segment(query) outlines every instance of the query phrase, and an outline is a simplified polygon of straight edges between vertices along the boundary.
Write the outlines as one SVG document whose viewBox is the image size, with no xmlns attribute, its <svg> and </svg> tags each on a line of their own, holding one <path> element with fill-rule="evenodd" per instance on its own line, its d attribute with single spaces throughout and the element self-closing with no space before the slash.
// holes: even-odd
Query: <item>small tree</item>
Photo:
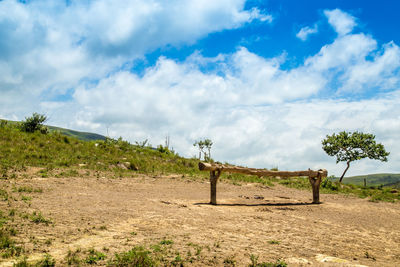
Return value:
<svg viewBox="0 0 400 267">
<path fill-rule="evenodd" d="M 213 144 L 213 142 L 209 139 L 203 139 L 205 140 L 200 140 L 195 142 L 193 145 L 193 146 L 197 146 L 199 149 L 199 160 L 201 160 L 201 153 L 203 153 L 204 157 L 205 162 L 206 161 L 211 159 L 211 148 Z M 205 150 L 204 152 L 205 147 L 208 150 L 208 154 Z"/>
<path fill-rule="evenodd" d="M 205 149 L 206 147 L 208 151 L 208 155 L 206 155 L 204 156 L 208 159 L 205 160 L 210 160 L 211 158 L 211 148 L 213 144 L 213 142 L 209 139 L 205 139 L 203 142 L 203 143 L 205 147 Z"/>
<path fill-rule="evenodd" d="M 42 124 L 46 121 L 47 121 L 47 117 L 44 115 L 36 113 L 33 113 L 31 117 L 25 118 L 25 122 L 24 120 L 21 125 L 21 130 L 25 132 L 29 132 L 32 133 L 36 131 L 39 131 L 43 133 L 47 133 L 48 132 L 48 128 Z"/>
<path fill-rule="evenodd" d="M 199 160 L 201 160 L 201 153 L 204 153 L 204 145 L 205 147 L 204 141 L 200 140 L 199 141 L 195 141 L 195 144 L 194 142 L 193 146 L 197 146 L 199 149 Z"/>
<path fill-rule="evenodd" d="M 323 150 L 330 156 L 336 156 L 336 164 L 342 161 L 346 162 L 347 166 L 344 171 L 340 178 L 339 182 L 341 182 L 345 174 L 349 168 L 352 161 L 359 160 L 364 158 L 368 158 L 383 161 L 387 161 L 387 157 L 390 153 L 385 151 L 385 147 L 381 144 L 377 144 L 375 140 L 375 136 L 372 134 L 367 134 L 359 132 L 349 132 L 343 131 L 338 134 L 328 135 L 327 134 L 326 139 L 322 140 Z"/>
</svg>

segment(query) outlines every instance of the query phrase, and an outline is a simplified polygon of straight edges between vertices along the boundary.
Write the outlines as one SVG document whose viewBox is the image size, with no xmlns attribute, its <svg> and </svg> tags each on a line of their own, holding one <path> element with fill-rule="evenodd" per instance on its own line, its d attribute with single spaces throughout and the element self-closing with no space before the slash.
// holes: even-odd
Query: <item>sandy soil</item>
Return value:
<svg viewBox="0 0 400 267">
<path fill-rule="evenodd" d="M 111 255 L 115 252 L 127 251 L 134 246 L 155 244 L 165 238 L 173 241 L 172 248 L 186 256 L 190 249 L 198 248 L 193 266 L 223 266 L 227 259 L 234 260 L 238 266 L 248 266 L 251 254 L 259 256 L 259 262 L 282 259 L 291 266 L 400 266 L 400 203 L 375 203 L 362 199 L 340 195 L 321 195 L 322 205 L 311 205 L 311 191 L 291 189 L 279 185 L 268 187 L 252 184 L 235 185 L 226 183 L 218 183 L 218 206 L 209 205 L 209 183 L 205 181 L 195 181 L 177 176 L 153 177 L 138 177 L 114 179 L 108 177 L 30 178 L 0 181 L 3 187 L 15 187 L 25 185 L 43 189 L 43 193 L 32 193 L 32 199 L 28 204 L 22 201 L 15 202 L 29 213 L 33 211 L 41 211 L 45 218 L 50 218 L 53 223 L 49 225 L 27 222 L 20 224 L 18 237 L 30 254 L 30 259 L 39 259 L 45 253 L 51 254 L 61 265 L 68 251 L 76 248 L 105 250 Z M 0 266 L 12 266 L 12 261 L 1 259 Z"/>
</svg>

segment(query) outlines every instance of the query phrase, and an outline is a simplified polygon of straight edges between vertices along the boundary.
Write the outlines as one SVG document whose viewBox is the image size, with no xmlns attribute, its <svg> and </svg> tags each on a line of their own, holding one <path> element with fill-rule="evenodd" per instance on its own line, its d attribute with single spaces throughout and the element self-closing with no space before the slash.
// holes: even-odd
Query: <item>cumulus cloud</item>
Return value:
<svg viewBox="0 0 400 267">
<path fill-rule="evenodd" d="M 300 29 L 300 31 L 296 34 L 296 38 L 297 37 L 303 41 L 306 41 L 310 35 L 314 34 L 318 32 L 318 27 L 316 23 L 312 28 L 307 26 Z"/>
<path fill-rule="evenodd" d="M 399 81 L 400 53 L 400 48 L 393 41 L 384 45 L 380 51 L 374 55 L 373 60 L 368 60 L 364 58 L 360 62 L 349 67 L 343 77 L 344 83 L 340 91 L 352 91 L 358 92 L 363 89 L 367 90 L 379 88 L 382 90 L 395 88 L 399 85 Z"/>
<path fill-rule="evenodd" d="M 325 15 L 328 19 L 328 21 L 335 30 L 339 35 L 345 35 L 351 32 L 356 25 L 356 18 L 351 15 L 339 9 L 336 9 L 332 10 L 325 10 L 324 13 Z"/>
<path fill-rule="evenodd" d="M 273 18 L 255 8 L 248 10 L 244 9 L 245 0 L 223 1 L 168 1 L 123 0 L 77 1 L 66 2 L 58 1 L 29 1 L 25 3 L 14 0 L 0 0 L 0 70 L 2 74 L 0 81 L 0 91 L 9 91 L 28 92 L 41 98 L 55 94 L 64 93 L 69 89 L 77 87 L 82 81 L 94 81 L 105 76 L 138 58 L 143 57 L 145 53 L 167 45 L 191 44 L 210 33 L 240 27 L 255 20 L 270 22 Z"/>
</svg>

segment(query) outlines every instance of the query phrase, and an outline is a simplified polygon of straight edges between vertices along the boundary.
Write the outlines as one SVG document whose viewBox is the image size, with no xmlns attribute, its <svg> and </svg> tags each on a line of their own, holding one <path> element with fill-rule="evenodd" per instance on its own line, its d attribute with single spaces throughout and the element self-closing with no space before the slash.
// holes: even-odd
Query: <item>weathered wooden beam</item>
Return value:
<svg viewBox="0 0 400 267">
<path fill-rule="evenodd" d="M 214 171 L 218 170 L 227 172 L 236 173 L 249 174 L 247 175 L 265 176 L 280 177 L 284 178 L 291 177 L 296 177 L 305 176 L 313 178 L 318 176 L 321 172 L 324 172 L 324 170 L 314 171 L 315 170 L 297 171 L 273 171 L 262 169 L 248 168 L 228 165 L 218 164 L 213 164 L 201 162 L 199 164 L 199 169 L 202 171 Z"/>
<path fill-rule="evenodd" d="M 227 172 L 236 173 L 249 174 L 247 175 L 266 176 L 279 177 L 284 178 L 305 176 L 309 178 L 310 183 L 312 187 L 313 195 L 313 204 L 320 204 L 319 196 L 319 192 L 320 184 L 323 178 L 327 177 L 327 170 L 320 170 L 316 171 L 312 170 L 302 171 L 271 171 L 263 169 L 248 168 L 229 165 L 217 164 L 213 164 L 209 163 L 199 162 L 199 169 L 202 171 L 210 171 L 210 204 L 217 205 L 216 196 L 216 187 L 218 179 L 223 171 Z"/>
</svg>

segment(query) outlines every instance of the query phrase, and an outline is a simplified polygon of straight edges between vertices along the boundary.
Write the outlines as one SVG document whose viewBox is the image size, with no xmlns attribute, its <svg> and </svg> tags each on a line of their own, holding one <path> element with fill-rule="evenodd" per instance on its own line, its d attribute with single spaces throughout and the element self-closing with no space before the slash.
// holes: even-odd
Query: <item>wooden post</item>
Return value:
<svg viewBox="0 0 400 267">
<path fill-rule="evenodd" d="M 217 183 L 219 176 L 220 178 L 221 172 L 220 170 L 212 170 L 214 171 L 210 171 L 210 204 L 215 205 L 217 205 L 216 195 L 217 187 Z"/>
<path fill-rule="evenodd" d="M 327 176 L 327 172 L 324 170 L 319 170 L 317 177 L 309 177 L 309 180 L 312 187 L 313 195 L 313 204 L 320 204 L 319 195 L 320 183 L 321 185 L 322 178 Z"/>
</svg>

